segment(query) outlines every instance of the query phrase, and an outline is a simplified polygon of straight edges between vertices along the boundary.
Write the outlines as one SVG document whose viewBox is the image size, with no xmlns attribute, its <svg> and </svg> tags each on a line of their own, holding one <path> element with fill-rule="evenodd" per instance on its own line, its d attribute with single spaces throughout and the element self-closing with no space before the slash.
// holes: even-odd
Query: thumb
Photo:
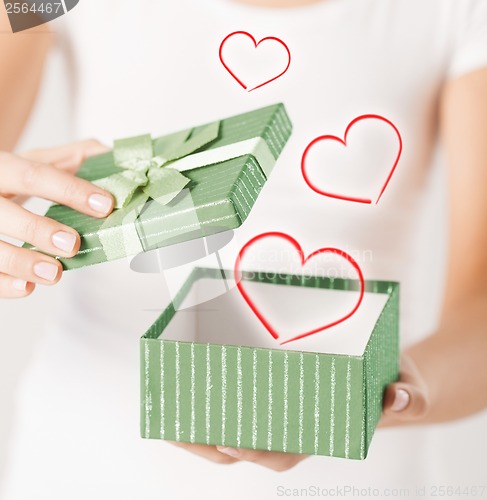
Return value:
<svg viewBox="0 0 487 500">
<path fill-rule="evenodd" d="M 383 411 L 383 426 L 398 424 L 418 420 L 425 416 L 428 406 L 427 396 L 425 390 L 420 386 L 411 383 L 401 382 L 396 382 L 387 387 L 384 394 Z"/>
<path fill-rule="evenodd" d="M 400 376 L 398 381 L 387 386 L 384 393 L 383 404 L 383 414 L 380 423 L 380 427 L 386 427 L 398 425 L 404 425 L 408 423 L 414 423 L 424 418 L 429 408 L 429 400 L 427 387 L 414 361 L 407 355 L 403 354 L 401 358 L 401 363 Z"/>
<path fill-rule="evenodd" d="M 92 139 L 73 143 L 59 147 L 44 149 L 33 150 L 22 154 L 23 158 L 41 163 L 50 164 L 59 169 L 74 173 L 78 170 L 81 164 L 89 157 L 101 154 L 109 151 L 109 148 L 96 140 Z"/>
</svg>

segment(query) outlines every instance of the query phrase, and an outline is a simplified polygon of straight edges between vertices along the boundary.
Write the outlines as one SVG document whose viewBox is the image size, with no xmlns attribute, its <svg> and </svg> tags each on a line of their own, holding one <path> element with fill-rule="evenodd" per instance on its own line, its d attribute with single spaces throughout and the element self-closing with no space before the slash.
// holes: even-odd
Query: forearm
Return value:
<svg viewBox="0 0 487 500">
<path fill-rule="evenodd" d="M 444 314 L 437 333 L 406 350 L 406 354 L 410 356 L 424 379 L 428 392 L 430 403 L 427 415 L 416 423 L 432 423 L 457 419 L 470 415 L 487 407 L 487 292 L 474 295 L 451 307 Z"/>
<path fill-rule="evenodd" d="M 442 318 L 437 332 L 429 338 L 407 350 L 419 370 L 428 392 L 428 407 L 426 416 L 419 422 L 441 422 L 460 418 L 470 415 L 487 407 L 487 255 L 485 251 L 487 244 L 487 235 L 484 229 L 487 221 L 487 199 L 485 195 L 485 186 L 487 182 L 487 144 L 485 140 L 487 129 L 487 67 L 447 82 L 441 100 L 441 123 L 442 137 L 448 162 L 448 207 L 449 231 L 447 283 Z"/>
<path fill-rule="evenodd" d="M 0 6 L 0 107 L 1 111 L 0 118 L 0 151 L 11 151 L 15 146 L 27 121 L 33 106 L 41 80 L 44 63 L 52 41 L 52 35 L 46 26 L 42 26 L 20 33 L 10 34 L 10 25 L 2 2 Z"/>
</svg>

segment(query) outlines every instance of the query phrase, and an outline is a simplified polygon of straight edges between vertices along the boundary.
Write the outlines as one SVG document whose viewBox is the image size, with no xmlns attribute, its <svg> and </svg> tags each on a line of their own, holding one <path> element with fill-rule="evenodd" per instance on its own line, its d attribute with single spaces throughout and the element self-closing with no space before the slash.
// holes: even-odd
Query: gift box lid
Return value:
<svg viewBox="0 0 487 500">
<path fill-rule="evenodd" d="M 246 220 L 291 133 L 292 127 L 283 104 L 276 104 L 211 123 L 157 138 L 152 143 L 154 159 L 159 159 L 162 155 L 167 163 L 161 170 L 176 169 L 185 175 L 187 186 L 168 202 L 161 205 L 161 200 L 138 198 L 137 190 L 127 207 L 117 210 L 105 220 L 96 219 L 79 213 L 65 206 L 53 205 L 45 215 L 77 230 L 81 236 L 81 247 L 77 255 L 71 259 L 59 258 L 65 269 L 72 269 L 138 254 L 142 252 L 237 228 Z M 123 171 L 116 163 L 114 151 L 85 160 L 77 175 L 89 181 L 98 181 Z"/>
</svg>

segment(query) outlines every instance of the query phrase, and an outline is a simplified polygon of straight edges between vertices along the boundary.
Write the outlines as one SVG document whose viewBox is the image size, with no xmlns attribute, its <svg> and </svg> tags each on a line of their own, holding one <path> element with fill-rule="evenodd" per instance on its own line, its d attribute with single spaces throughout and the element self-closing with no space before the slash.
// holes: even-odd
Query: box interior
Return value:
<svg viewBox="0 0 487 500">
<path fill-rule="evenodd" d="M 376 323 L 389 297 L 387 293 L 365 292 L 362 304 L 353 316 L 341 323 L 310 336 L 281 346 L 280 342 L 304 332 L 330 323 L 344 316 L 352 310 L 358 299 L 359 292 L 257 282 L 245 282 L 245 288 L 259 306 L 266 318 L 280 334 L 279 340 L 275 340 L 249 307 L 236 287 L 222 290 L 222 286 L 228 286 L 224 280 L 202 278 L 194 282 L 179 309 L 159 337 L 165 340 L 169 340 L 244 346 L 359 356 L 363 354 Z"/>
</svg>

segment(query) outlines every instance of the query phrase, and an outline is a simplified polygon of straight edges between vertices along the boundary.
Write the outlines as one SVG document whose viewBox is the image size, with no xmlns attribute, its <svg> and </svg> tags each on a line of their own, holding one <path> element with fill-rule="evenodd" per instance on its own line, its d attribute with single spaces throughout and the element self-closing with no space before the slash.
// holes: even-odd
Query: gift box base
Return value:
<svg viewBox="0 0 487 500">
<path fill-rule="evenodd" d="M 238 310 L 242 308 L 241 298 L 236 290 L 229 291 L 224 298 L 216 298 L 201 305 L 179 310 L 194 284 L 202 280 L 222 280 L 221 270 L 195 269 L 178 296 L 159 318 L 141 340 L 141 433 L 144 438 L 164 439 L 182 442 L 359 459 L 365 458 L 381 412 L 384 387 L 398 378 L 398 284 L 384 281 L 366 281 L 366 292 L 386 295 L 385 304 L 361 355 L 350 355 L 255 347 L 247 345 L 232 345 L 241 333 L 237 326 L 242 322 Z M 303 282 L 299 276 L 281 276 L 272 280 L 273 284 L 353 291 L 358 289 L 359 283 L 353 280 L 318 278 Z M 205 332 L 195 340 L 190 328 L 196 322 L 203 326 L 219 325 L 222 332 L 228 331 L 229 344 L 204 342 Z M 225 300 L 224 309 L 236 308 L 228 313 L 234 320 L 226 323 L 218 318 L 217 300 Z M 194 320 L 194 314 L 198 307 L 207 315 L 213 315 L 213 322 Z M 252 281 L 269 282 L 265 274 L 253 273 Z M 177 331 L 169 330 L 177 317 Z"/>
</svg>

